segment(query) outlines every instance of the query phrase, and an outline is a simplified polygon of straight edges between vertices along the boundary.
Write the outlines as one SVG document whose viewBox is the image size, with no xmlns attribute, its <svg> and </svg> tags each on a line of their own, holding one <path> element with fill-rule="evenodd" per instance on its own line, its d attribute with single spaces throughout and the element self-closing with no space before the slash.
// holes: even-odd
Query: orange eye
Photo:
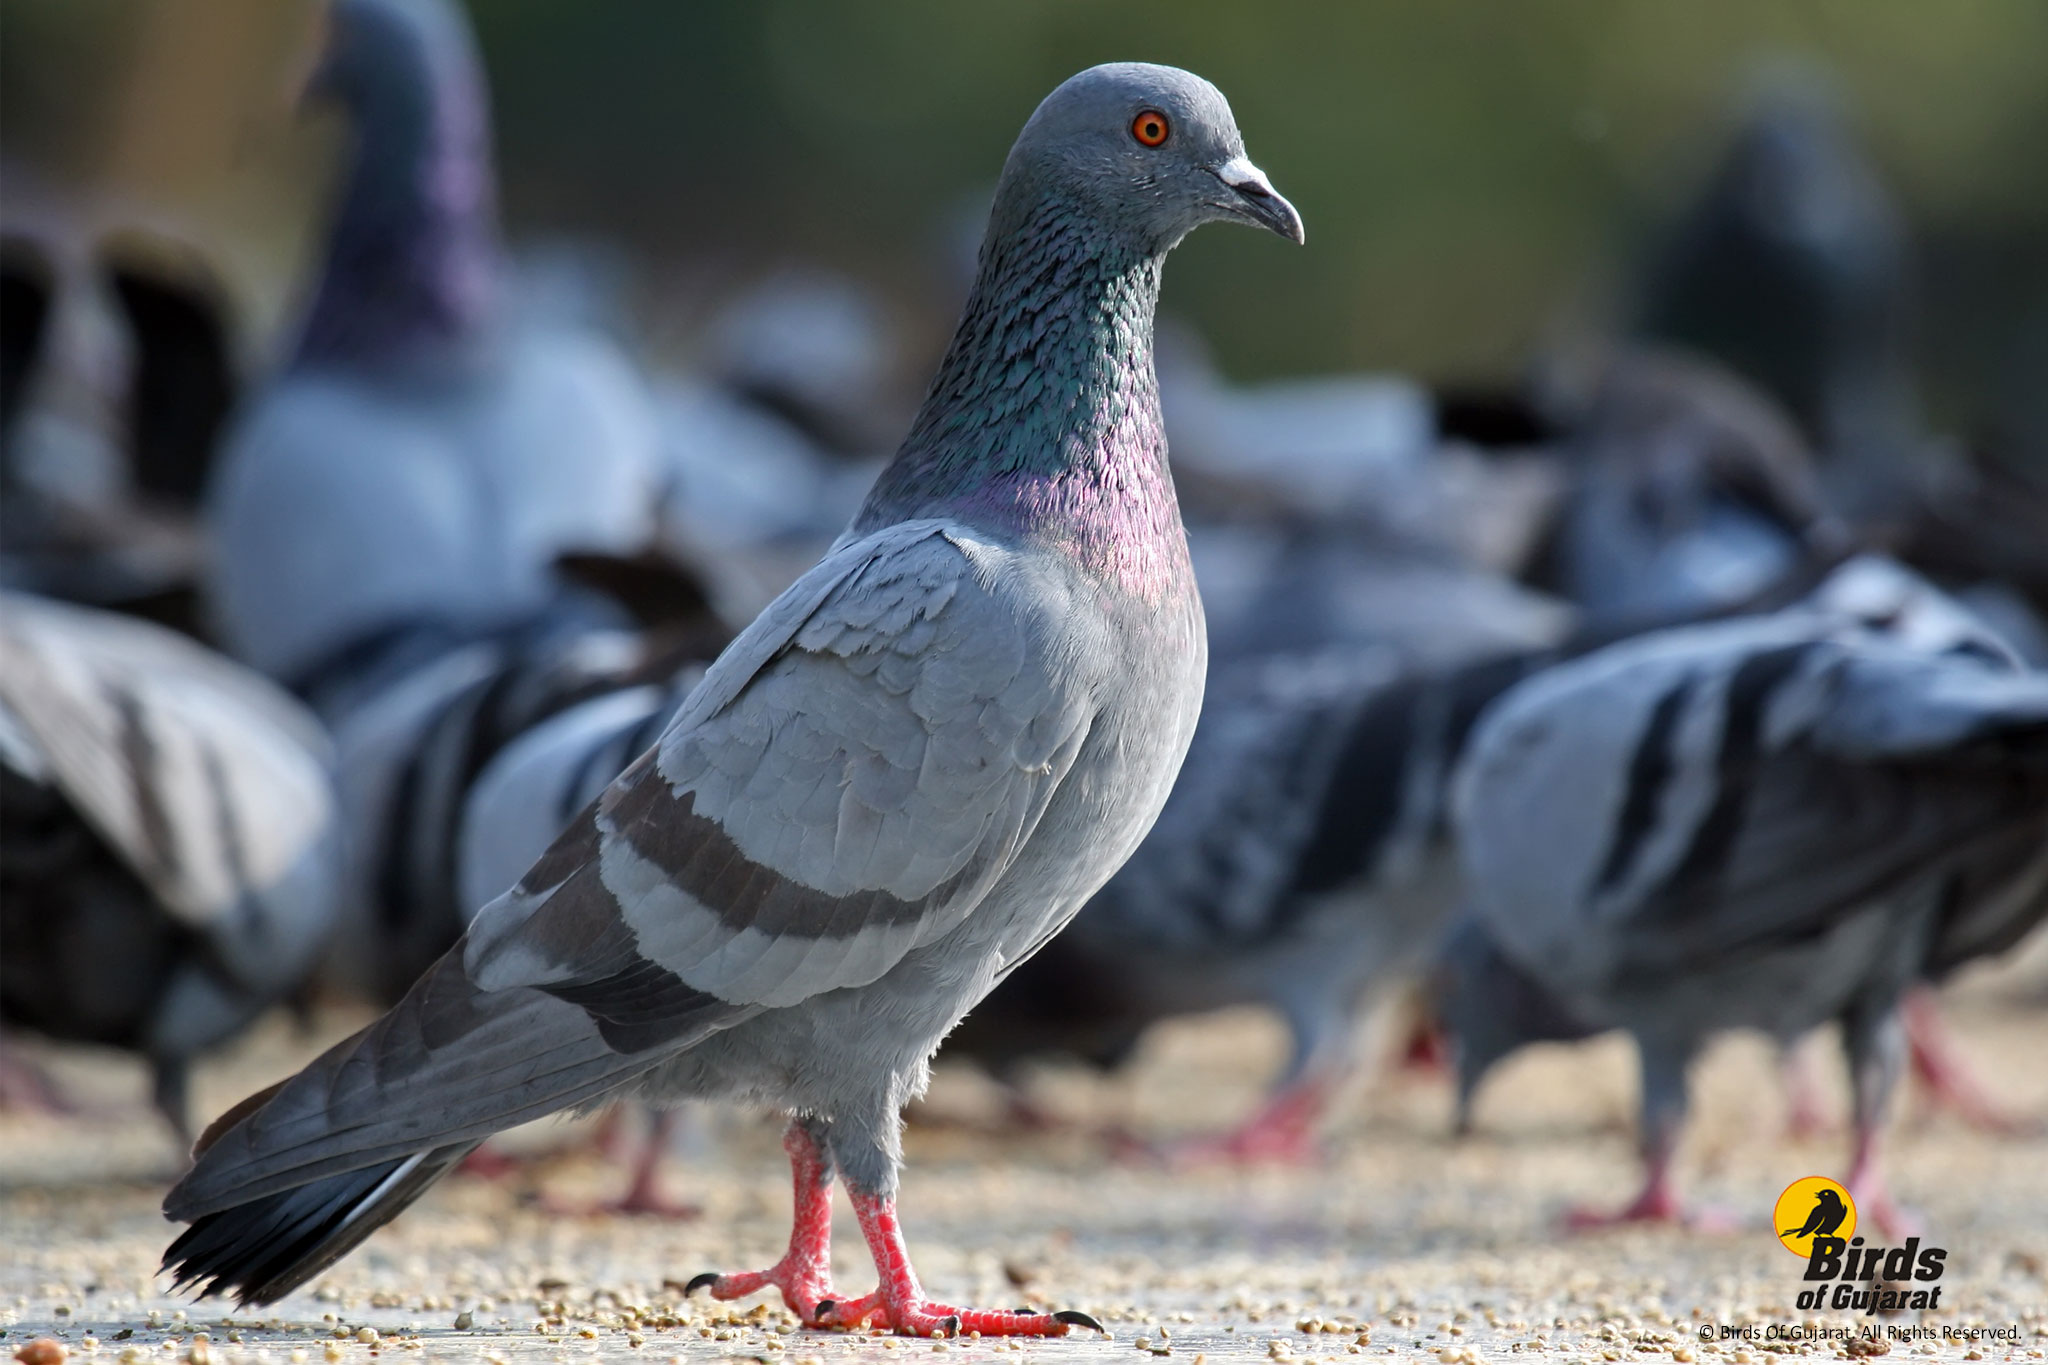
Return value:
<svg viewBox="0 0 2048 1365">
<path fill-rule="evenodd" d="M 1137 115 L 1131 127 L 1132 136 L 1145 147 L 1157 147 L 1163 144 L 1169 136 L 1170 126 L 1165 115 L 1155 110 L 1145 110 Z"/>
</svg>

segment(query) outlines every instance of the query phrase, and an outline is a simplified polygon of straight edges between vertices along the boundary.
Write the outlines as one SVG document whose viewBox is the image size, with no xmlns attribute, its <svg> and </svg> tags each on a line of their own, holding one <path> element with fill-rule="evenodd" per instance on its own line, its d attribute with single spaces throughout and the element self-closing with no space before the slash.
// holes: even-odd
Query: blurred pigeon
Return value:
<svg viewBox="0 0 2048 1365">
<path fill-rule="evenodd" d="M 493 1131 L 623 1090 L 749 1099 L 785 1109 L 798 1203 L 789 1255 L 765 1273 L 699 1277 L 721 1298 L 775 1286 L 810 1325 L 849 1326 L 873 1320 L 905 1333 L 1062 1334 L 1083 1316 L 953 1309 L 926 1299 L 895 1214 L 901 1104 L 923 1088 L 929 1055 L 967 1008 L 1061 927 L 1136 846 L 1160 809 L 1194 728 L 1205 666 L 1202 623 L 1165 459 L 1149 343 L 1163 257 L 1185 233 L 1207 220 L 1243 220 L 1301 240 L 1301 219 L 1246 157 L 1226 103 L 1212 85 L 1172 68 L 1122 63 L 1090 69 L 1061 86 L 1034 113 L 1007 161 L 974 294 L 912 430 L 842 543 L 733 642 L 662 735 L 392 1013 L 279 1086 L 243 1102 L 207 1131 L 196 1167 L 166 1198 L 167 1214 L 192 1224 L 165 1256 L 180 1283 L 269 1303 L 335 1262 Z M 828 1282 L 829 1190 L 843 1173 L 882 1281 L 873 1295 L 842 1300 Z"/>
<path fill-rule="evenodd" d="M 122 1047 L 142 1054 L 154 1068 L 157 1106 L 188 1141 L 187 1070 L 191 1057 L 233 1036 L 302 981 L 332 927 L 339 876 L 338 821 L 326 739 L 308 714 L 272 685 L 183 638 L 148 622 L 0 592 L 0 854 L 0 1019 L 53 1037 Z"/>
<path fill-rule="evenodd" d="M 813 270 L 781 272 L 752 287 L 724 306 L 710 328 L 712 368 L 726 387 L 791 424 L 820 450 L 836 457 L 862 459 L 883 453 L 905 413 L 890 411 L 887 401 L 900 349 L 882 301 L 853 279 Z"/>
<path fill-rule="evenodd" d="M 0 326 L 0 583 L 15 589 L 147 616 L 189 631 L 197 631 L 196 588 L 202 555 L 193 489 L 203 478 L 237 378 L 218 284 L 199 255 L 166 238 L 129 230 L 93 249 L 92 216 L 32 196 L 29 211 L 10 201 L 7 218 L 20 224 L 0 240 L 0 272 L 7 318 Z"/>
<path fill-rule="evenodd" d="M 1764 395 L 1715 365 L 1677 353 L 1638 349 L 1624 353 L 1611 364 L 1565 446 L 1572 482 L 1551 554 L 1550 586 L 1581 606 L 1595 622 L 1697 611 L 1746 599 L 1795 571 L 1809 556 L 1830 553 L 1847 538 L 1826 510 L 1799 433 Z"/>
<path fill-rule="evenodd" d="M 1487 1067 L 1526 1041 L 1626 1028 L 1640 1049 L 1646 1187 L 1619 1219 L 1681 1217 L 1669 1167 L 1685 1114 L 1685 1067 L 1714 1032 L 1752 1026 L 1785 1041 L 1829 1019 L 1841 1023 L 1855 1092 L 1856 1154 L 1848 1183 L 1867 1214 L 1891 1229 L 1901 1225 L 1876 1159 L 1884 1107 L 1903 1053 L 1897 1005 L 1912 984 L 2008 947 L 2048 912 L 2048 677 L 2020 671 L 1984 633 L 1907 620 L 1892 633 L 1807 606 L 1770 617 L 1660 632 L 1549 671 L 1509 692 L 1480 723 L 1457 781 L 1456 819 L 1474 919 L 1452 948 L 1448 1021 L 1457 1042 L 1463 1110 Z"/>
<path fill-rule="evenodd" d="M 1577 614 L 1570 604 L 1468 562 L 1449 550 L 1361 534 L 1356 526 L 1295 519 L 1276 526 L 1204 525 L 1190 528 L 1191 548 L 1210 623 L 1212 650 L 1219 663 L 1341 647 L 1389 649 L 1415 667 L 1443 667 L 1507 651 L 1559 643 L 1573 628 Z"/>
<path fill-rule="evenodd" d="M 320 281 L 289 365 L 236 422 L 210 504 L 218 555 L 210 590 L 230 650 L 338 715 L 337 680 L 385 679 L 446 648 L 555 613 L 616 623 L 595 596 L 574 591 L 555 567 L 573 551 L 629 557 L 649 547 L 659 480 L 654 423 L 641 385 L 619 352 L 593 333 L 506 325 L 483 79 L 460 8 L 440 0 L 338 0 L 308 98 L 336 100 L 349 115 L 355 147 Z"/>
<path fill-rule="evenodd" d="M 1910 312 L 1909 245 L 1901 215 L 1856 138 L 1824 73 L 1783 62 L 1762 73 L 1724 159 L 1656 256 L 1642 291 L 1635 334 L 1706 353 L 1755 381 L 1788 408 L 1822 456 L 1832 492 L 1854 520 L 1891 516 L 1905 461 L 1919 442 L 1917 404 L 1908 359 Z"/>
</svg>

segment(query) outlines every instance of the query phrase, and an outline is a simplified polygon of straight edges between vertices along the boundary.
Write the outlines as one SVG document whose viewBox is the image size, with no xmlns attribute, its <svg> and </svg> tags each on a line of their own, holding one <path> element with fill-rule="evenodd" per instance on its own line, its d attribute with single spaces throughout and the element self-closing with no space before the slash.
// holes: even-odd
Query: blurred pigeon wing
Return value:
<svg viewBox="0 0 2048 1365">
<path fill-rule="evenodd" d="M 665 1035 L 668 1000 L 776 1007 L 877 979 L 912 949 L 942 936 L 969 914 L 1026 841 L 1088 734 L 1092 704 L 1056 678 L 1048 647 L 1066 614 L 1065 592 L 1026 561 L 952 523 L 906 522 L 842 548 L 795 585 L 716 662 L 655 749 L 634 764 L 511 891 L 478 914 L 466 956 L 472 977 L 487 991 L 529 985 L 584 1005 L 616 1047 L 647 1046 Z"/>
<path fill-rule="evenodd" d="M 213 927 L 250 896 L 292 877 L 331 834 L 336 813 L 325 738 L 309 715 L 269 683 L 158 626 L 9 593 L 0 604 L 0 699 L 40 750 L 61 789 L 174 916 L 197 929 Z"/>
<path fill-rule="evenodd" d="M 1395 660 L 1390 650 L 1356 649 L 1282 658 L 1232 671 L 1213 686 L 1186 761 L 1158 821 L 1137 853 L 1090 904 L 1079 933 L 1179 951 L 1256 943 L 1270 936 L 1298 873 L 1301 853 L 1317 830 L 1331 777 L 1359 711 L 1396 676 Z"/>
</svg>

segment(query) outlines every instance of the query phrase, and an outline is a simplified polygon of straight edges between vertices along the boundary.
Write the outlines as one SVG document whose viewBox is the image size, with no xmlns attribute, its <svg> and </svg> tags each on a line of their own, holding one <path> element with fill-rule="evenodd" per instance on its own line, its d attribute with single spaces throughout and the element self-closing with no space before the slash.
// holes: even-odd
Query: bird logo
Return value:
<svg viewBox="0 0 2048 1365">
<path fill-rule="evenodd" d="M 1773 1214 L 1773 1227 L 1781 1244 L 1804 1260 L 1810 1256 L 1814 1239 L 1820 1237 L 1838 1237 L 1846 1240 L 1854 1234 L 1857 1224 L 1857 1213 L 1853 1199 L 1842 1184 L 1825 1176 L 1808 1176 L 1789 1184 L 1777 1199 Z"/>
</svg>

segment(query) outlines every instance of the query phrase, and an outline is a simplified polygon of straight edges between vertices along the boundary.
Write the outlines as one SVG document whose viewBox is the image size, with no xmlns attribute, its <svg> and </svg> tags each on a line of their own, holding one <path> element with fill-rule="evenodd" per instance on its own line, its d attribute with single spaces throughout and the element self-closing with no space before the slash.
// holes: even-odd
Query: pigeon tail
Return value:
<svg viewBox="0 0 2048 1365">
<path fill-rule="evenodd" d="M 249 1097 L 215 1121 L 195 1146 L 195 1165 L 164 1199 L 166 1216 L 194 1224 L 167 1250 L 164 1266 L 182 1288 L 198 1285 L 201 1296 L 234 1291 L 243 1303 L 268 1303 L 305 1282 L 395 1216 L 487 1136 L 531 1119 L 594 1102 L 665 1058 L 670 1049 L 625 1053 L 608 1046 L 585 1011 L 540 991 L 520 987 L 487 993 L 467 979 L 459 943 L 385 1016 L 277 1086 Z"/>
<path fill-rule="evenodd" d="M 162 1270 L 173 1275 L 178 1292 L 195 1287 L 200 1298 L 233 1291 L 238 1307 L 270 1304 L 306 1283 L 399 1214 L 479 1143 L 471 1142 L 440 1147 L 399 1160 L 322 1179 L 200 1217 L 166 1250 Z"/>
</svg>

